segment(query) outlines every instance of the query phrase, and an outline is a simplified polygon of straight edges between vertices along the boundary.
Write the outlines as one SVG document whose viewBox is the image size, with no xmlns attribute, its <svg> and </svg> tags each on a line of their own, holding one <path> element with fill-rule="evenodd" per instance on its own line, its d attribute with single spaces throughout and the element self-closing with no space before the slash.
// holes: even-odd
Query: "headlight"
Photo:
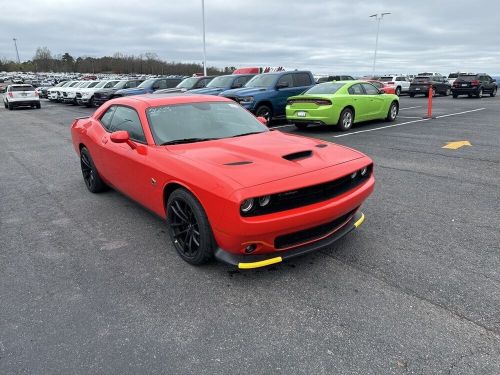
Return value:
<svg viewBox="0 0 500 375">
<path fill-rule="evenodd" d="M 250 96 L 248 97 L 243 97 L 240 101 L 240 102 L 245 103 L 249 103 L 253 102 L 254 98 Z"/>
<path fill-rule="evenodd" d="M 240 210 L 244 213 L 248 213 L 253 208 L 254 204 L 254 200 L 255 199 L 251 198 L 243 201 L 240 206 Z"/>
<path fill-rule="evenodd" d="M 355 179 L 357 176 L 357 171 L 351 174 L 351 179 Z"/>
<path fill-rule="evenodd" d="M 270 195 L 265 195 L 267 196 L 263 196 L 258 199 L 259 206 L 264 207 L 268 205 L 270 203 L 271 197 Z"/>
<path fill-rule="evenodd" d="M 368 171 L 367 167 L 365 167 L 360 170 L 360 174 L 361 176 L 365 176 L 366 175 Z"/>
</svg>

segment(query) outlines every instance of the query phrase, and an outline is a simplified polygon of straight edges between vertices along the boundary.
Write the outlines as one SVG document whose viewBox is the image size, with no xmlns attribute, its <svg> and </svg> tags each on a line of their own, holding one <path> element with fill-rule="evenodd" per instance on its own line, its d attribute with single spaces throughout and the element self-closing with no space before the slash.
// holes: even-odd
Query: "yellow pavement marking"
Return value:
<svg viewBox="0 0 500 375">
<path fill-rule="evenodd" d="M 464 146 L 471 146 L 471 144 L 469 141 L 465 140 L 463 141 L 457 141 L 449 142 L 444 146 L 441 148 L 447 149 L 451 149 L 455 150 L 460 148 Z"/>
</svg>

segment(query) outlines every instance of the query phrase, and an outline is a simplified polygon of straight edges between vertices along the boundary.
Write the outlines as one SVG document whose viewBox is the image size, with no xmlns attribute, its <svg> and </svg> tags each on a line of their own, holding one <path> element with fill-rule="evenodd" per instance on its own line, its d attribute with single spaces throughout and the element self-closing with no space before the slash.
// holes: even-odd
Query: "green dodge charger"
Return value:
<svg viewBox="0 0 500 375">
<path fill-rule="evenodd" d="M 295 124 L 297 128 L 302 129 L 311 124 L 326 125 L 337 125 L 340 130 L 345 131 L 350 129 L 354 123 L 371 120 L 384 119 L 388 121 L 395 121 L 399 110 L 399 97 L 392 94 L 385 94 L 369 82 L 361 81 L 336 81 L 315 85 L 300 95 L 287 98 L 286 115 L 288 121 Z"/>
</svg>

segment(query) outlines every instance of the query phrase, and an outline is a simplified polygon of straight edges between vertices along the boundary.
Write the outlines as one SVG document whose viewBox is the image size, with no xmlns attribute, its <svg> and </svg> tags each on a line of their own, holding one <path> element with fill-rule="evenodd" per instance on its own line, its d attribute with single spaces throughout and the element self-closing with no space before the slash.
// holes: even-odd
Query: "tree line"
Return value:
<svg viewBox="0 0 500 375">
<path fill-rule="evenodd" d="M 19 64 L 15 62 L 4 59 L 0 59 L 0 71 L 48 72 L 87 73 L 91 73 L 95 74 L 102 73 L 127 74 L 131 73 L 140 74 L 167 75 L 190 75 L 203 72 L 203 65 L 196 63 L 190 63 L 168 62 L 160 59 L 157 54 L 149 52 L 138 56 L 132 55 L 126 55 L 118 52 L 111 56 L 95 57 L 83 56 L 75 58 L 67 52 L 62 55 L 52 55 L 51 51 L 46 47 L 38 47 L 32 59 Z M 236 67 L 225 67 L 223 70 L 215 67 L 207 67 L 207 74 L 212 75 L 216 75 L 226 73 L 230 74 Z"/>
</svg>

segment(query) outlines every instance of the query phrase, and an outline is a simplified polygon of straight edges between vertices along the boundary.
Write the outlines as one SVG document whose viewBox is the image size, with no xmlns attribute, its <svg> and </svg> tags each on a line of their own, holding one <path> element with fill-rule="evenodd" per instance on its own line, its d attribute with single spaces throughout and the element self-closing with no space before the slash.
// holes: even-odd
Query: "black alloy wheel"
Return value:
<svg viewBox="0 0 500 375">
<path fill-rule="evenodd" d="M 106 184 L 102 180 L 99 175 L 87 148 L 83 147 L 80 152 L 80 156 L 81 168 L 84 181 L 86 186 L 89 191 L 93 193 L 97 193 L 102 191 L 106 189 Z"/>
<path fill-rule="evenodd" d="M 197 199 L 185 189 L 179 188 L 170 194 L 167 204 L 167 222 L 170 236 L 176 250 L 183 260 L 194 265 L 200 265 L 209 261 L 213 256 L 215 246 L 215 242 L 209 222 L 203 208 Z"/>
<path fill-rule="evenodd" d="M 266 105 L 262 105 L 258 107 L 255 113 L 255 116 L 258 117 L 263 117 L 268 121 L 268 125 L 269 124 L 272 118 L 272 112 L 271 108 Z"/>
</svg>

